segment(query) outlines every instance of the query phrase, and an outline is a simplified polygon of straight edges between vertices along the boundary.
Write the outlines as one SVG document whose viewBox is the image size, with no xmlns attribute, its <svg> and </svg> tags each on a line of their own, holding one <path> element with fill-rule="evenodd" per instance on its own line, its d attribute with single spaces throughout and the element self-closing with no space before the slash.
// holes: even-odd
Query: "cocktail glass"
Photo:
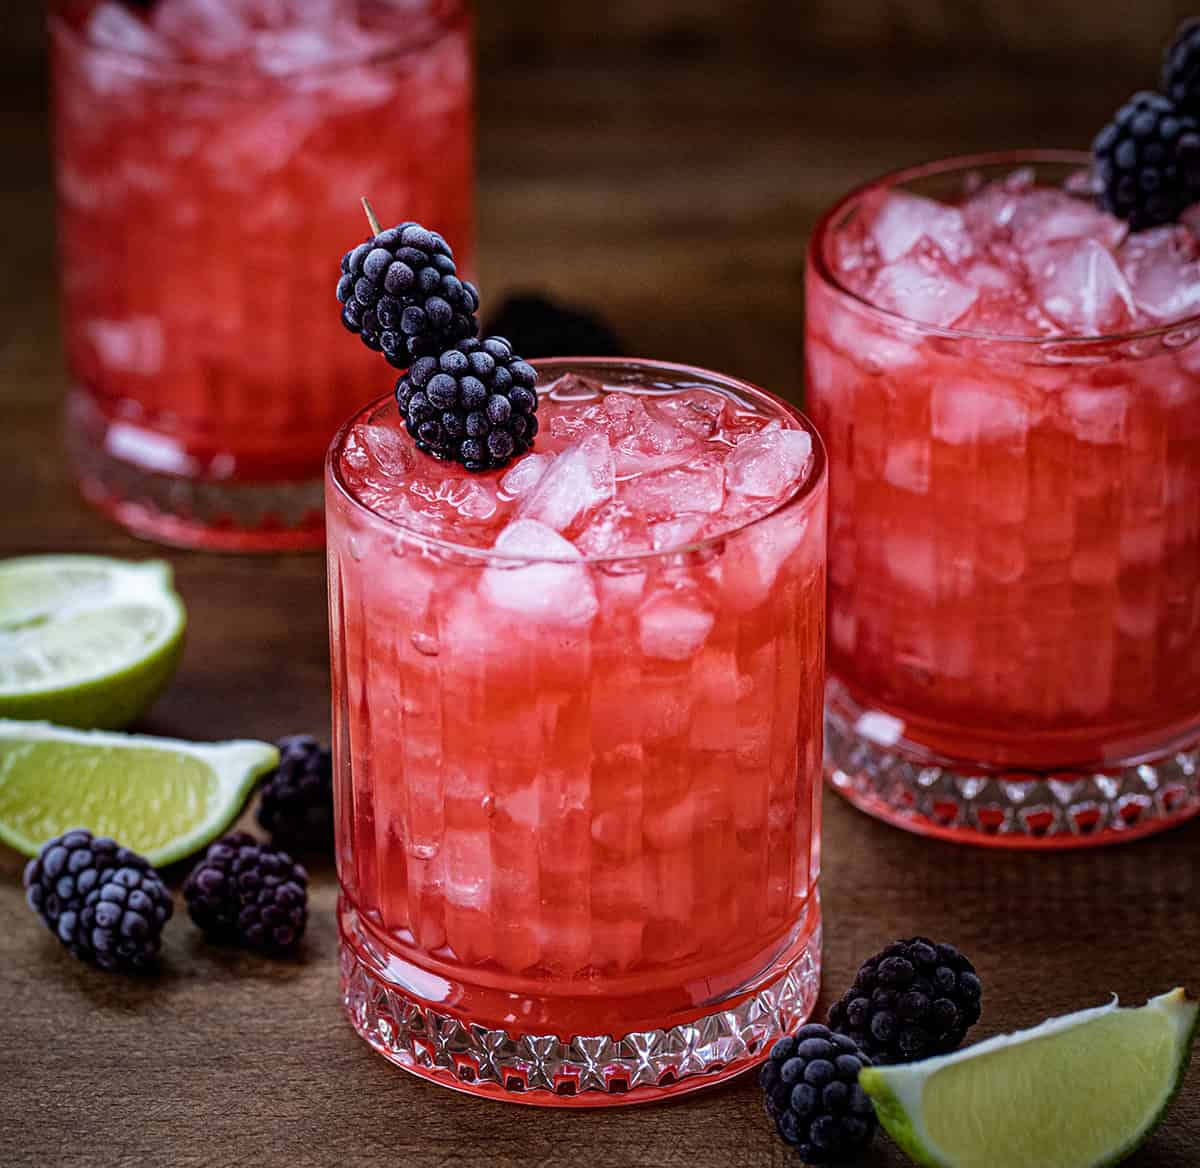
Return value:
<svg viewBox="0 0 1200 1168">
<path fill-rule="evenodd" d="M 140 535 L 213 550 L 265 550 L 319 546 L 322 539 L 322 463 L 330 438 L 353 405 L 382 391 L 388 381 L 382 361 L 344 333 L 333 298 L 338 256 L 363 230 L 359 194 L 446 233 L 469 269 L 472 226 L 472 77 L 469 12 L 462 0 L 281 2 L 294 16 L 280 27 L 256 25 L 254 0 L 160 0 L 153 6 L 56 0 L 51 17 L 64 330 L 71 385 L 66 414 L 67 442 L 85 498 Z"/>
<path fill-rule="evenodd" d="M 656 511 L 655 538 L 698 515 L 672 518 L 650 499 L 686 480 L 692 509 L 731 508 L 719 462 L 733 447 L 736 425 L 723 423 L 706 446 L 671 419 L 709 431 L 714 406 L 771 433 L 785 427 L 812 439 L 804 477 L 719 537 L 667 535 L 658 550 L 587 556 L 528 515 L 529 503 L 496 505 L 496 480 L 516 490 L 526 471 L 475 476 L 411 451 L 390 398 L 370 404 L 341 429 L 329 453 L 327 487 L 339 915 L 344 1002 L 356 1030 L 385 1057 L 423 1077 L 472 1093 L 530 1103 L 584 1106 L 651 1100 L 717 1082 L 763 1059 L 777 1036 L 809 1016 L 818 990 L 820 956 L 819 863 L 825 571 L 825 462 L 815 431 L 793 408 L 737 380 L 693 368 L 634 360 L 571 359 L 536 362 L 543 390 L 536 458 L 575 458 L 538 515 L 567 529 L 563 500 L 593 490 L 578 453 L 607 433 L 577 419 L 584 408 L 611 400 L 618 496 L 575 542 L 607 538 L 610 521 L 651 542 L 633 493 Z M 625 449 L 618 437 L 636 399 L 659 412 L 642 418 L 651 447 Z M 490 546 L 505 524 L 552 543 L 545 555 Z M 427 516 L 440 509 L 478 518 L 470 542 Z"/>
<path fill-rule="evenodd" d="M 996 845 L 1062 847 L 1128 839 L 1175 824 L 1200 810 L 1200 322 L 1196 315 L 1091 335 L 1015 336 L 975 327 L 936 327 L 884 309 L 851 289 L 840 271 L 864 218 L 896 189 L 955 204 L 969 188 L 1017 172 L 1013 185 L 1076 186 L 1090 164 L 1087 155 L 1042 151 L 949 160 L 893 174 L 852 192 L 825 215 L 810 244 L 807 287 L 807 379 L 811 413 L 827 442 L 831 471 L 830 572 L 830 671 L 826 731 L 827 767 L 834 785 L 857 806 L 893 823 L 929 835 Z M 1067 287 L 1055 311 L 1107 312 L 1100 296 L 1130 297 L 1101 248 L 1058 241 L 1079 225 L 1037 215 L 1016 227 L 1046 241 L 1049 259 L 1083 256 L 1087 264 L 1041 268 L 1047 278 L 1089 280 L 1086 297 Z M 915 289 L 936 314 L 940 295 L 969 295 L 955 277 Z M 962 239 L 958 227 L 932 223 L 951 253 Z M 1082 204 L 1054 206 L 1067 218 L 1099 215 Z M 1188 289 L 1149 287 L 1163 305 Z M 981 213 L 1006 215 L 1003 190 Z M 1114 300 L 1117 315 L 1134 308 Z"/>
</svg>

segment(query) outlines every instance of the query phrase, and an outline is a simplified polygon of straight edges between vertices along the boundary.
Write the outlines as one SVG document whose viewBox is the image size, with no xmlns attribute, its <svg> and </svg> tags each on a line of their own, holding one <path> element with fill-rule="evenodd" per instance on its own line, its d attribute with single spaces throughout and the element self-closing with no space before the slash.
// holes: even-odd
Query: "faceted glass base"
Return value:
<svg viewBox="0 0 1200 1168">
<path fill-rule="evenodd" d="M 455 1013 L 452 1008 L 423 1000 L 383 976 L 378 965 L 359 951 L 343 920 L 341 959 L 343 1002 L 354 1028 L 376 1051 L 402 1068 L 447 1087 L 495 1099 L 540 1106 L 591 1107 L 649 1102 L 706 1087 L 730 1078 L 761 1062 L 778 1036 L 795 1028 L 810 1016 L 819 992 L 821 941 L 819 905 L 814 901 L 809 908 L 806 937 L 789 967 L 766 984 L 702 1008 L 695 1016 L 662 1028 L 622 1034 L 566 1035 L 525 1033 L 483 1026 Z"/>
<path fill-rule="evenodd" d="M 1172 827 L 1200 812 L 1200 740 L 1155 756 L 1115 762 L 1099 770 L 1021 771 L 938 757 L 914 742 L 879 729 L 896 727 L 895 719 L 857 705 L 837 682 L 828 683 L 825 737 L 825 770 L 833 786 L 855 806 L 898 827 L 924 835 L 987 846 L 1048 849 L 1089 846 L 1129 840 Z"/>
<path fill-rule="evenodd" d="M 106 420 L 84 392 L 74 392 L 67 404 L 66 443 L 82 495 L 91 504 L 136 535 L 162 543 L 191 548 L 236 552 L 261 552 L 319 549 L 324 543 L 323 478 L 318 466 L 310 479 L 247 482 L 212 475 L 192 474 L 178 464 L 182 457 L 165 440 L 160 447 L 133 428 Z M 210 461 L 219 468 L 220 455 Z"/>
</svg>

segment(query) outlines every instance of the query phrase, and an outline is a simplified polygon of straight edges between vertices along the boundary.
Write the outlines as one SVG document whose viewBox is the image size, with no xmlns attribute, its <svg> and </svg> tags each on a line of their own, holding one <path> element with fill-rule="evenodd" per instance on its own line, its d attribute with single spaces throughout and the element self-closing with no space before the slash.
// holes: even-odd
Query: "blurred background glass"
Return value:
<svg viewBox="0 0 1200 1168">
<path fill-rule="evenodd" d="M 194 546 L 247 550 L 321 545 L 321 466 L 332 433 L 353 407 L 387 387 L 386 369 L 361 346 L 349 344 L 328 293 L 335 259 L 367 235 L 358 196 L 370 194 L 384 214 L 419 220 L 454 241 L 460 264 L 469 266 L 472 246 L 471 57 L 469 12 L 461 0 L 104 0 L 55 0 L 51 7 L 50 40 L 64 341 L 70 380 L 66 427 L 71 458 L 86 498 L 140 534 Z"/>
</svg>

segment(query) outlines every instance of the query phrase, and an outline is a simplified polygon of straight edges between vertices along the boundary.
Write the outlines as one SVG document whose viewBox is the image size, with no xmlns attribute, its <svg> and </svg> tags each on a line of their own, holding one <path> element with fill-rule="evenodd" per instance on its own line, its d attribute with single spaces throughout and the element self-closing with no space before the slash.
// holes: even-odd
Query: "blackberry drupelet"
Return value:
<svg viewBox="0 0 1200 1168">
<path fill-rule="evenodd" d="M 874 1062 L 882 1064 L 903 1063 L 954 1051 L 980 1016 L 981 983 L 971 962 L 954 947 L 919 937 L 892 943 L 861 966 L 851 988 L 829 1009 L 829 1027 L 852 1038 Z"/>
<path fill-rule="evenodd" d="M 551 357 L 567 354 L 573 356 L 619 356 L 623 351 L 622 342 L 606 321 L 596 312 L 580 307 L 561 303 L 536 293 L 522 293 L 507 297 L 488 321 L 486 331 L 504 336 L 528 358 Z"/>
<path fill-rule="evenodd" d="M 1200 118 L 1200 18 L 1193 17 L 1181 24 L 1165 55 L 1161 84 L 1162 92 L 1179 110 Z"/>
<path fill-rule="evenodd" d="M 281 739 L 277 744 L 280 751 L 280 766 L 263 782 L 257 815 L 258 823 L 270 834 L 273 845 L 299 851 L 330 851 L 333 843 L 333 806 L 331 753 L 310 736 L 296 735 Z"/>
<path fill-rule="evenodd" d="M 343 256 L 337 290 L 344 325 L 374 351 L 380 351 L 395 368 L 407 368 L 413 359 L 425 355 L 436 355 L 456 342 L 477 334 L 479 297 L 474 285 L 458 278 L 451 248 L 441 236 L 413 222 L 405 222 L 369 238 Z"/>
<path fill-rule="evenodd" d="M 858 1083 L 858 1072 L 871 1062 L 853 1040 L 816 1023 L 803 1026 L 794 1036 L 784 1036 L 776 1042 L 760 1073 L 760 1084 L 764 1090 L 766 1108 L 784 1141 L 795 1146 L 803 1162 L 812 1165 L 851 1163 L 873 1138 L 878 1123 L 870 1100 Z"/>
<path fill-rule="evenodd" d="M 420 357 L 396 383 L 396 399 L 407 428 L 421 450 L 442 459 L 460 461 L 468 470 L 481 471 L 502 466 L 529 449 L 538 429 L 535 369 L 514 353 L 506 338 L 492 336 L 481 340 L 466 338 L 436 357 Z"/>
<path fill-rule="evenodd" d="M 1097 199 L 1102 208 L 1128 221 L 1134 232 L 1177 220 L 1181 212 L 1200 197 L 1200 121 L 1181 112 L 1171 100 L 1157 93 L 1141 92 L 1128 101 L 1094 139 L 1092 147 L 1099 187 Z"/>
<path fill-rule="evenodd" d="M 259 842 L 247 833 L 235 831 L 212 843 L 185 883 L 184 893 L 192 920 L 210 937 L 269 952 L 281 952 L 292 947 L 302 935 L 307 921 L 307 871 L 286 853 Z"/>
<path fill-rule="evenodd" d="M 48 841 L 25 868 L 24 883 L 28 902 L 68 950 L 79 959 L 109 971 L 142 971 L 153 965 L 160 949 L 162 928 L 173 912 L 172 896 L 147 860 L 111 839 L 94 837 L 90 831 L 78 828 Z"/>
</svg>

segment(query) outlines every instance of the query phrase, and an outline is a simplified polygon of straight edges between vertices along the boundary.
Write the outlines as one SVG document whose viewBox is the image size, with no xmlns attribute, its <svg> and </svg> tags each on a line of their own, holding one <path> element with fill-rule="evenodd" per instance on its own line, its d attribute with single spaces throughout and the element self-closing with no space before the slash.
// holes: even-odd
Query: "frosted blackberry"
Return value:
<svg viewBox="0 0 1200 1168">
<path fill-rule="evenodd" d="M 852 1163 L 875 1135 L 877 1121 L 870 1099 L 858 1084 L 858 1072 L 871 1061 L 852 1039 L 818 1024 L 810 1024 L 776 1042 L 760 1072 L 760 1084 L 764 1092 L 766 1108 L 783 1140 L 796 1148 L 803 1163 L 816 1166 Z"/>
<path fill-rule="evenodd" d="M 247 833 L 233 831 L 212 844 L 186 880 L 184 893 L 191 918 L 209 937 L 269 952 L 282 952 L 294 946 L 303 933 L 307 919 L 307 871 L 285 852 L 259 842 Z"/>
<path fill-rule="evenodd" d="M 1161 88 L 1166 97 L 1180 110 L 1200 118 L 1200 18 L 1193 17 L 1181 25 L 1166 53 L 1162 73 Z"/>
<path fill-rule="evenodd" d="M 147 859 L 109 839 L 94 837 L 90 831 L 78 828 L 48 841 L 25 868 L 24 879 L 27 901 L 68 950 L 79 959 L 106 970 L 129 972 L 146 970 L 154 964 L 160 948 L 162 929 L 174 910 L 171 895 Z"/>
<path fill-rule="evenodd" d="M 981 983 L 971 962 L 954 947 L 919 937 L 892 943 L 861 966 L 850 989 L 829 1009 L 829 1027 L 852 1038 L 873 1061 L 883 1064 L 903 1063 L 954 1051 L 980 1017 Z"/>
<path fill-rule="evenodd" d="M 260 824 L 270 835 L 274 845 L 298 851 L 331 851 L 333 838 L 332 754 L 312 737 L 297 735 L 279 740 L 280 760 L 278 768 L 263 783 L 257 817 Z"/>
<path fill-rule="evenodd" d="M 480 340 L 468 337 L 435 357 L 421 357 L 396 381 L 396 399 L 407 428 L 421 450 L 436 457 L 461 462 L 468 470 L 479 471 L 500 467 L 529 449 L 538 430 L 536 370 L 513 352 L 506 338 L 493 336 Z"/>
<path fill-rule="evenodd" d="M 475 336 L 479 329 L 475 315 L 480 301 L 473 283 L 459 279 L 451 248 L 441 236 L 414 222 L 405 222 L 376 234 L 344 255 L 336 295 L 342 306 L 342 323 L 372 350 L 381 352 L 394 367 L 406 369 L 414 358 L 435 354 L 465 338 Z"/>
<path fill-rule="evenodd" d="M 1128 221 L 1134 232 L 1177 220 L 1183 209 L 1200 198 L 1200 122 L 1184 113 L 1167 97 L 1145 91 L 1132 97 L 1097 135 L 1092 146 L 1098 186 L 1098 202 L 1102 208 Z"/>
</svg>

